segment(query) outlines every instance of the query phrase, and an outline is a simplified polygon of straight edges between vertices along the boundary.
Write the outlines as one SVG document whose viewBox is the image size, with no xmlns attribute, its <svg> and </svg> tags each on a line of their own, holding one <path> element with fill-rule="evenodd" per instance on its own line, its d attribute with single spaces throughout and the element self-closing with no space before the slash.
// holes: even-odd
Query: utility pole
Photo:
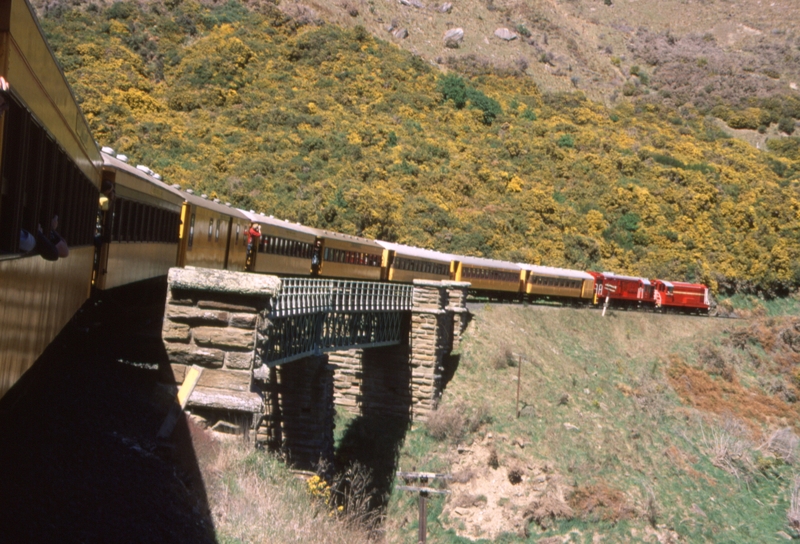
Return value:
<svg viewBox="0 0 800 544">
<path fill-rule="evenodd" d="M 398 490 L 415 492 L 419 492 L 419 517 L 418 544 L 425 544 L 427 541 L 427 529 L 426 525 L 427 517 L 427 499 L 430 494 L 450 494 L 450 490 L 441 490 L 425 486 L 431 480 L 449 480 L 453 477 L 449 474 L 441 474 L 421 472 L 402 472 L 398 471 L 396 474 L 398 478 L 402 478 L 406 484 L 417 482 L 423 486 L 413 486 L 405 485 L 395 486 Z"/>
</svg>

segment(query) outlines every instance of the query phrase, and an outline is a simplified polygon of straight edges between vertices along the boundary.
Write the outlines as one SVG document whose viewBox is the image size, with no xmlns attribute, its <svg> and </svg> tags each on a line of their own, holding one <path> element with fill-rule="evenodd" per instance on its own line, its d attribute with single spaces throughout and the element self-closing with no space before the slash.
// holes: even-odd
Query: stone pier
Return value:
<svg viewBox="0 0 800 544">
<path fill-rule="evenodd" d="M 414 281 L 413 303 L 408 344 L 374 349 L 338 351 L 330 354 L 330 361 L 334 369 L 334 402 L 354 414 L 362 414 L 368 411 L 378 411 L 391 415 L 405 415 L 413 419 L 424 420 L 435 407 L 442 392 L 442 378 L 445 358 L 457 347 L 468 320 L 466 296 L 469 283 L 429 281 Z"/>
<path fill-rule="evenodd" d="M 256 372 L 257 383 L 267 400 L 261 422 L 257 427 L 257 441 L 285 454 L 292 465 L 307 469 L 314 469 L 320 460 L 333 461 L 334 404 L 333 399 L 333 367 L 329 364 L 327 355 L 308 357 L 275 367 L 263 367 Z"/>
<path fill-rule="evenodd" d="M 260 345 L 270 330 L 270 301 L 282 284 L 278 278 L 271 276 L 191 268 L 172 268 L 170 273 L 162 340 L 169 359 L 171 372 L 163 381 L 180 387 L 188 369 L 195 364 L 203 369 L 199 382 L 188 400 L 187 411 L 202 416 L 210 426 L 229 431 L 236 429 L 245 434 L 255 429 L 255 439 L 284 452 L 293 464 L 305 468 L 313 468 L 320 458 L 331 459 L 333 451 L 333 370 L 326 355 L 311 356 L 272 368 L 262 363 Z"/>
</svg>

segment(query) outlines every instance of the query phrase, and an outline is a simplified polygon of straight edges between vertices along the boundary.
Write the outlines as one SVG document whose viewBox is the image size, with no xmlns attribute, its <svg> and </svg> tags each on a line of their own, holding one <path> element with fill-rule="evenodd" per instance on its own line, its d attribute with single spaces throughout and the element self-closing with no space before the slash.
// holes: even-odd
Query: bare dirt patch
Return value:
<svg viewBox="0 0 800 544">
<path fill-rule="evenodd" d="M 491 540 L 503 533 L 524 534 L 530 519 L 544 523 L 556 518 L 572 518 L 572 509 L 566 502 L 571 490 L 562 477 L 545 464 L 526 462 L 516 458 L 497 453 L 494 439 L 487 436 L 483 441 L 461 449 L 451 468 L 453 474 L 469 474 L 470 478 L 456 478 L 450 487 L 452 493 L 444 508 L 442 519 L 446 528 L 451 528 L 460 536 L 471 539 L 482 538 Z M 497 457 L 497 463 L 492 463 L 492 457 Z"/>
</svg>

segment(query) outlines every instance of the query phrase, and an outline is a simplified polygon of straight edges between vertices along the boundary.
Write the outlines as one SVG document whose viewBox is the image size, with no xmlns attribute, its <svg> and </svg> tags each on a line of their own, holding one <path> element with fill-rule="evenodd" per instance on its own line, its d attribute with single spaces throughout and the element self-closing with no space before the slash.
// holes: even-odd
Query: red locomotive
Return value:
<svg viewBox="0 0 800 544">
<path fill-rule="evenodd" d="M 624 276 L 618 275 L 608 272 L 599 273 L 595 272 L 589 272 L 595 279 L 595 299 L 596 303 L 607 299 L 609 303 L 618 306 L 631 307 L 652 306 L 654 302 L 654 290 L 650 280 L 645 278 Z"/>
<path fill-rule="evenodd" d="M 671 282 L 657 279 L 653 281 L 654 289 L 654 304 L 656 309 L 661 309 L 688 312 L 708 312 L 710 303 L 708 289 L 705 285 L 680 282 Z"/>
</svg>

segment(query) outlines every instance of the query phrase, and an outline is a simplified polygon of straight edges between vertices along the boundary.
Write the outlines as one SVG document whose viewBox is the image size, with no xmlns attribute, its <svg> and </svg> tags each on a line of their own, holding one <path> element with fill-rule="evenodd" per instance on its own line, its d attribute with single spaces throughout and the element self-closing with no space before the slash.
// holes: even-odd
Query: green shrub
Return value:
<svg viewBox="0 0 800 544">
<path fill-rule="evenodd" d="M 570 134 L 564 134 L 558 139 L 557 144 L 558 146 L 564 148 L 574 148 L 574 137 Z"/>
<path fill-rule="evenodd" d="M 685 164 L 683 162 L 668 155 L 658 154 L 651 154 L 650 157 L 656 162 L 665 166 L 677 168 L 685 168 Z"/>
<path fill-rule="evenodd" d="M 444 101 L 453 100 L 455 106 L 459 109 L 463 108 L 466 104 L 467 98 L 467 88 L 466 84 L 462 78 L 455 74 L 447 74 L 440 78 L 437 87 L 437 91 L 441 93 Z"/>
<path fill-rule="evenodd" d="M 794 133 L 795 127 L 795 122 L 793 118 L 788 117 L 784 117 L 779 120 L 778 124 L 778 128 L 780 131 L 790 135 Z"/>
<path fill-rule="evenodd" d="M 487 96 L 482 92 L 476 89 L 468 88 L 467 91 L 467 96 L 472 107 L 483 111 L 483 122 L 487 125 L 491 125 L 493 121 L 498 115 L 502 114 L 502 110 L 500 104 L 495 100 Z"/>
</svg>

